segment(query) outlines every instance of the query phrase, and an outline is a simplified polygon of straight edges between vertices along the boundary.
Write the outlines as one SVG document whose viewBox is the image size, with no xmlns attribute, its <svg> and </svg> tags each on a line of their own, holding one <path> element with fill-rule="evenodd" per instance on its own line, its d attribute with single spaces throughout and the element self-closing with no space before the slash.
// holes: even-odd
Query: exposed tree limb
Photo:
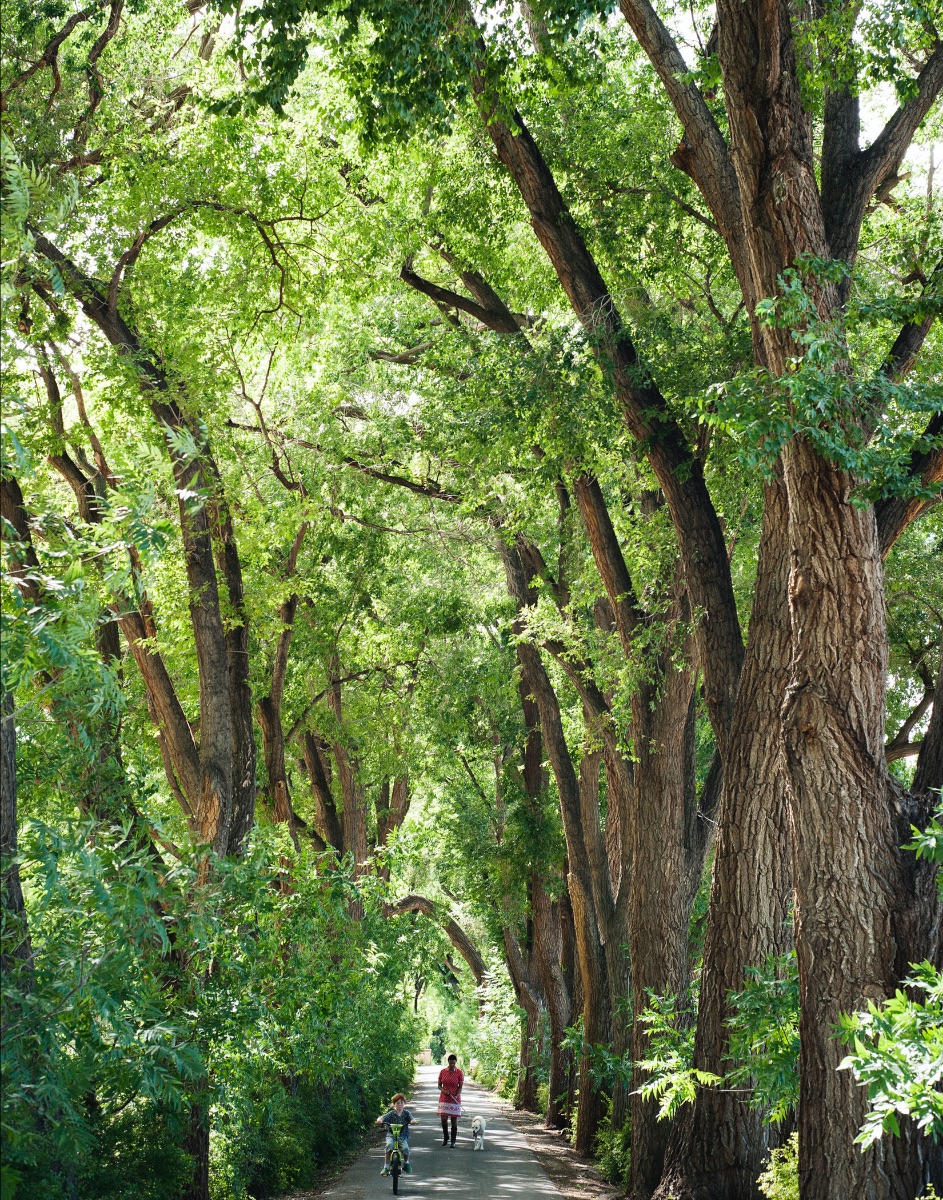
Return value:
<svg viewBox="0 0 943 1200">
<path fill-rule="evenodd" d="M 627 660 L 631 660 L 633 653 L 632 638 L 643 616 L 636 599 L 632 581 L 598 481 L 591 476 L 582 473 L 574 482 L 574 492 L 596 565 L 611 605 L 622 648 Z"/>
<path fill-rule="evenodd" d="M 501 333 L 518 333 L 518 325 L 513 321 L 511 327 L 501 314 L 493 312 L 476 301 L 470 300 L 458 293 L 439 286 L 423 278 L 409 267 L 403 266 L 399 277 L 412 288 L 428 296 L 439 304 L 458 309 L 471 315 L 488 328 Z"/>
<path fill-rule="evenodd" d="M 384 471 L 351 456 L 343 456 L 341 460 L 345 465 L 376 480 L 406 489 L 420 495 L 450 503 L 459 503 L 463 500 L 461 495 L 447 489 L 442 488 L 430 481 L 416 481 L 400 475 Z M 320 453 L 322 449 L 317 444 L 303 438 L 288 437 L 284 439 L 294 445 Z M 244 424 L 230 419 L 226 423 L 228 427 L 258 434 L 264 433 L 259 427 Z"/>
<path fill-rule="evenodd" d="M 743 233 L 743 220 L 739 187 L 726 142 L 699 88 L 690 78 L 690 70 L 672 37 L 649 0 L 621 0 L 621 10 L 641 46 L 651 61 L 682 124 L 684 138 L 672 157 L 672 163 L 692 178 L 707 202 L 727 247 L 752 319 L 756 301 Z"/>
<path fill-rule="evenodd" d="M 6 110 L 8 98 L 12 92 L 22 86 L 38 71 L 46 67 L 51 67 L 56 70 L 58 52 L 65 41 L 79 24 L 89 20 L 103 7 L 104 0 L 99 0 L 99 2 L 72 15 L 60 31 L 50 40 L 39 59 L 12 81 L 0 96 L 0 111 Z"/>
<path fill-rule="evenodd" d="M 551 261 L 562 286 L 593 347 L 612 374 L 615 393 L 630 431 L 639 440 L 665 495 L 676 530 L 694 607 L 704 613 L 698 633 L 707 707 L 720 748 L 725 745 L 744 650 L 722 531 L 704 480 L 702 466 L 690 449 L 666 402 L 641 361 L 617 307 L 537 145 L 516 111 L 509 124 L 499 115 L 503 108 L 481 69 L 472 78 L 473 94 L 498 156 L 514 180 L 530 214 L 532 227 Z M 473 26 L 470 10 L 464 19 Z"/>
</svg>

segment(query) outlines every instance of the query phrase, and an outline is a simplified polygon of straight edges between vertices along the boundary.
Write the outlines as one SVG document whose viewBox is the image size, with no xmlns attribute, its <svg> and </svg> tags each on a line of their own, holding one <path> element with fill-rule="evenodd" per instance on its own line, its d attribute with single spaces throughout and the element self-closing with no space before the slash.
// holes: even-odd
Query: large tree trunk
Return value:
<svg viewBox="0 0 943 1200">
<path fill-rule="evenodd" d="M 900 1139 L 886 1139 L 863 1155 L 848 1151 L 866 1113 L 866 1094 L 849 1072 L 836 1070 L 844 1050 L 833 1034 L 841 1013 L 859 1010 L 892 994 L 909 962 L 939 955 L 939 907 L 928 872 L 908 872 L 901 848 L 913 810 L 888 774 L 883 750 L 887 648 L 880 549 L 873 512 L 851 504 L 853 480 L 821 458 L 803 438 L 796 438 L 785 451 L 792 555 L 789 595 L 793 653 L 792 675 L 783 712 L 796 891 L 796 936 L 800 982 L 802 1066 L 799 1115 L 800 1177 L 803 1200 L 833 1200 L 852 1195 L 872 1200 L 904 1200 L 919 1194 L 928 1178 L 931 1145 L 909 1121 L 902 1124 Z"/>
<path fill-rule="evenodd" d="M 663 653 L 652 682 L 640 684 L 633 699 L 631 735 L 636 759 L 619 788 L 611 786 L 607 827 L 615 908 L 607 944 L 620 945 L 627 939 L 630 955 L 634 1018 L 631 1055 L 636 1062 L 649 1056 L 645 1026 L 637 1019 L 649 1002 L 649 992 L 679 994 L 688 983 L 688 925 L 709 841 L 707 822 L 698 822 L 694 767 L 693 695 L 695 678 L 693 638 L 684 648 L 686 663 L 678 668 L 670 656 Z M 628 662 L 637 657 L 633 636 L 646 615 L 639 605 L 601 488 L 594 478 L 584 475 L 575 479 L 574 490 L 583 524 L 609 603 L 609 613 Z M 630 1195 L 647 1200 L 661 1178 L 668 1126 L 657 1121 L 658 1104 L 639 1095 L 640 1078 L 634 1078 L 631 1105 L 632 1141 Z M 666 624 L 690 619 L 684 585 L 676 579 L 675 594 L 664 598 Z M 621 1087 L 613 1097 L 612 1126 L 618 1130 L 625 1119 Z M 621 995 L 618 960 L 610 965 L 612 997 Z M 621 1054 L 624 1049 L 622 1020 L 614 1030 L 614 1053 Z M 620 789 L 628 802 L 619 807 L 612 802 Z"/>
<path fill-rule="evenodd" d="M 267 781 L 265 794 L 273 823 L 287 825 L 293 842 L 297 848 L 298 842 L 287 776 L 284 739 L 280 716 L 273 703 L 271 695 L 260 697 L 257 706 L 259 726 L 262 737 L 263 755 Z"/>
<path fill-rule="evenodd" d="M 521 1032 L 518 1079 L 514 1101 L 515 1107 L 536 1111 L 537 1085 L 535 1054 L 538 1050 L 541 1025 L 544 1008 L 542 990 L 539 979 L 534 977 L 525 958 L 519 941 L 513 930 L 505 925 L 503 932 L 506 962 L 517 1002 L 525 1014 L 525 1025 Z"/>
<path fill-rule="evenodd" d="M 837 1200 L 852 1195 L 878 1200 L 916 1196 L 927 1176 L 926 1152 L 912 1127 L 861 1156 L 851 1148 L 865 1111 L 866 1097 L 847 1072 L 835 1071 L 843 1051 L 833 1035 L 840 1011 L 852 1011 L 891 994 L 908 961 L 929 955 L 940 930 L 931 923 L 936 899 L 924 873 L 908 871 L 900 845 L 907 834 L 899 791 L 890 780 L 883 755 L 887 641 L 880 548 L 874 512 L 852 504 L 854 480 L 820 455 L 803 434 L 792 437 L 783 454 L 788 509 L 790 670 L 782 716 L 792 843 L 801 1006 L 800 1177 L 803 1200 Z M 799 89 L 788 5 L 719 0 L 719 53 L 757 295 L 775 295 L 780 274 L 802 255 L 853 260 L 865 205 L 881 174 L 898 163 L 909 138 L 908 125 L 939 85 L 941 51 L 927 66 L 937 81 L 923 88 L 870 158 L 859 153 L 857 122 L 831 121 L 820 196 L 813 163 L 811 126 Z M 757 332 L 756 359 L 778 376 L 786 370 L 789 357 L 801 352 L 788 331 L 770 326 Z M 823 320 L 838 317 L 847 288 L 809 279 L 809 297 Z M 828 99 L 831 116 L 847 113 L 851 96 L 837 93 Z"/>
<path fill-rule="evenodd" d="M 235 616 L 224 633 L 229 675 L 229 713 L 231 730 L 232 790 L 231 812 L 226 847 L 227 854 L 239 854 L 255 818 L 256 776 L 256 748 L 253 730 L 250 664 L 249 627 L 241 565 L 233 525 L 221 478 L 217 469 L 215 475 L 216 492 L 208 508 L 214 539 L 216 569 L 226 588 L 227 610 Z"/>
<path fill-rule="evenodd" d="M 210 1200 L 210 1161 L 210 1137 L 209 1114 L 205 1100 L 197 1097 L 191 1104 L 183 1146 L 186 1153 L 192 1157 L 193 1170 L 189 1181 L 180 1194 L 179 1200 Z"/>
<path fill-rule="evenodd" d="M 541 1036 L 541 1013 L 537 1007 L 527 1007 L 526 1012 L 525 1024 L 521 1034 L 521 1046 L 519 1058 L 518 1081 L 514 1099 L 514 1107 L 536 1113 L 538 1107 L 538 1087 L 537 1066 L 535 1059 L 539 1057 Z"/>
<path fill-rule="evenodd" d="M 638 1017 L 650 1001 L 650 993 L 682 995 L 688 986 L 688 939 L 690 914 L 698 888 L 707 838 L 697 826 L 697 799 L 694 772 L 694 739 L 692 703 L 693 670 L 670 670 L 654 687 L 642 686 L 634 704 L 633 734 L 635 750 L 632 870 L 629 905 L 628 939 L 632 968 L 633 1023 L 632 1056 L 635 1063 L 649 1057 L 648 1031 Z M 635 1071 L 631 1107 L 631 1169 L 629 1195 L 635 1200 L 648 1200 L 661 1179 L 669 1125 L 657 1120 L 657 1101 L 643 1099 L 638 1090 L 644 1079 Z"/>
<path fill-rule="evenodd" d="M 567 1097 L 573 1056 L 563 1048 L 564 1031 L 572 1022 L 573 1004 L 571 989 L 564 967 L 564 933 L 560 901 L 551 901 L 542 880 L 534 877 L 531 891 L 534 926 L 534 954 L 546 997 L 550 1028 L 548 1098 L 545 1120 L 548 1127 L 557 1129 L 566 1127 L 568 1114 Z"/>
<path fill-rule="evenodd" d="M 695 1050 L 695 1066 L 722 1075 L 727 1065 L 729 994 L 743 987 L 745 969 L 789 948 L 791 941 L 788 925 L 790 888 L 785 790 L 778 734 L 782 701 L 788 676 L 789 635 L 785 604 L 788 559 L 785 488 L 774 482 L 766 490 L 760 558 L 743 673 L 728 744 L 704 950 Z M 664 1178 L 657 1195 L 664 1200 L 758 1200 L 756 1184 L 766 1143 L 761 1117 L 735 1096 L 712 1088 L 700 1091 L 692 1108 L 681 1113 L 669 1140 Z"/>
<path fill-rule="evenodd" d="M 598 919 L 594 894 L 601 882 L 594 874 L 591 863 L 600 857 L 597 846 L 591 850 L 587 841 L 593 841 L 593 830 L 584 831 L 584 817 L 595 812 L 594 820 L 598 827 L 599 752 L 584 755 L 578 778 L 566 741 L 558 700 L 536 647 L 523 639 L 517 646 L 523 684 L 537 705 L 543 739 L 558 789 L 568 856 L 568 887 L 583 996 L 584 1039 L 586 1048 L 581 1056 L 579 1071 L 579 1101 L 575 1145 L 580 1153 L 589 1153 L 605 1107 L 599 1086 L 593 1081 L 589 1046 L 608 1042 L 610 1031 L 610 1004 L 604 942 Z M 499 550 L 505 568 L 509 592 L 522 609 L 530 600 L 529 578 L 516 548 L 499 543 Z M 516 632 L 524 633 L 523 621 L 516 621 Z M 605 862 L 604 843 L 601 856 Z"/>
</svg>

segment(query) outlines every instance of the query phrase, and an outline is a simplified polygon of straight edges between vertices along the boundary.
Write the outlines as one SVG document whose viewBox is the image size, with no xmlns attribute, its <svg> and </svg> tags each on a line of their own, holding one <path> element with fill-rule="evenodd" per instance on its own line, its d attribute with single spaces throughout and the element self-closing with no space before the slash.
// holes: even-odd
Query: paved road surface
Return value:
<svg viewBox="0 0 943 1200">
<path fill-rule="evenodd" d="M 440 1068 L 420 1066 L 409 1104 L 418 1127 L 411 1128 L 411 1159 L 415 1173 L 399 1178 L 399 1195 L 409 1197 L 447 1197 L 451 1200 L 527 1200 L 560 1196 L 521 1135 L 497 1112 L 490 1095 L 467 1080 L 463 1092 L 464 1115 L 459 1121 L 459 1134 L 456 1149 L 443 1148 L 440 1121 L 435 1112 L 438 1094 L 435 1082 Z M 392 1195 L 392 1179 L 380 1177 L 384 1154 L 382 1145 L 369 1150 L 325 1195 L 333 1200 L 367 1200 Z M 485 1117 L 488 1125 L 485 1152 L 473 1152 L 470 1130 L 471 1117 L 477 1113 Z"/>
</svg>

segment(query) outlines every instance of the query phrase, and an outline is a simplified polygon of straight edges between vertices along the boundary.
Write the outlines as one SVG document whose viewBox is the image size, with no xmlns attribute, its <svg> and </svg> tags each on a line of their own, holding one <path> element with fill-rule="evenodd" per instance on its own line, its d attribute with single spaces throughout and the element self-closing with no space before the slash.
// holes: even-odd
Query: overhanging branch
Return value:
<svg viewBox="0 0 943 1200">
<path fill-rule="evenodd" d="M 481 955 L 468 935 L 450 915 L 441 913 L 434 901 L 420 894 L 409 894 L 398 901 L 385 907 L 387 917 L 409 913 L 420 913 L 435 921 L 442 927 L 456 951 L 462 955 L 469 967 L 479 987 L 487 985 L 488 979 L 487 967 Z"/>
</svg>

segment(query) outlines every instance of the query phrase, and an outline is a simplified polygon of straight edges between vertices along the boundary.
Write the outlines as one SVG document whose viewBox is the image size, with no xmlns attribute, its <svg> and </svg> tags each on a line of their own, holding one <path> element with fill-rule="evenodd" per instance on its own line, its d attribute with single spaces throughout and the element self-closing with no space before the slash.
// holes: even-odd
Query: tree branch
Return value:
<svg viewBox="0 0 943 1200">
<path fill-rule="evenodd" d="M 933 706 L 929 725 L 920 746 L 912 789 L 916 795 L 932 788 L 943 789 L 943 643 L 940 644 L 941 657 L 933 697 Z"/>
<path fill-rule="evenodd" d="M 343 456 L 341 460 L 344 465 L 379 481 L 400 487 L 431 499 L 439 500 L 449 503 L 460 503 L 463 498 L 460 494 L 441 488 L 437 485 L 428 481 L 418 482 L 397 474 L 390 473 L 365 463 L 351 456 Z M 317 444 L 305 439 L 281 435 L 291 444 L 320 453 L 322 448 Z M 226 421 L 227 427 L 257 434 L 264 433 L 260 428 L 231 420 Z"/>
<path fill-rule="evenodd" d="M 940 260 L 925 283 L 921 293 L 921 299 L 937 300 L 925 318 L 919 323 L 909 322 L 903 326 L 882 365 L 882 374 L 897 382 L 908 374 L 939 314 L 939 293 L 943 292 L 943 260 Z"/>
<path fill-rule="evenodd" d="M 938 43 L 916 79 L 916 95 L 894 113 L 872 145 L 849 161 L 836 154 L 827 160 L 823 152 L 822 203 L 826 232 L 832 255 L 851 264 L 857 252 L 861 222 L 871 198 L 884 182 L 896 174 L 917 129 L 943 87 L 943 43 Z"/>
<path fill-rule="evenodd" d="M 751 317 L 754 311 L 756 298 L 745 245 L 739 185 L 725 140 L 698 87 L 690 78 L 689 68 L 670 34 L 649 0 L 621 0 L 620 8 L 640 45 L 650 59 L 681 122 L 685 137 L 670 159 L 674 165 L 692 178 L 704 197 L 727 247 Z"/>
<path fill-rule="evenodd" d="M 633 656 L 632 637 L 644 615 L 639 608 L 629 572 L 598 481 L 589 475 L 581 474 L 574 482 L 574 492 L 596 565 L 610 602 L 623 651 L 629 662 Z"/>
<path fill-rule="evenodd" d="M 443 915 L 436 904 L 430 898 L 417 894 L 411 894 L 385 907 L 387 917 L 409 913 L 420 913 L 437 922 L 443 929 L 456 951 L 462 955 L 471 970 L 476 982 L 479 987 L 486 985 L 488 981 L 488 972 L 483 958 L 470 938 L 451 915 Z"/>
<path fill-rule="evenodd" d="M 89 20 L 102 6 L 101 0 L 97 4 L 72 15 L 60 31 L 49 42 L 40 58 L 12 81 L 0 96 L 0 111 L 5 111 L 9 95 L 28 81 L 36 72 L 45 67 L 55 67 L 59 50 L 65 41 L 79 24 Z"/>
<path fill-rule="evenodd" d="M 698 630 L 699 651 L 705 682 L 705 699 L 719 747 L 725 747 L 743 656 L 743 645 L 722 529 L 704 480 L 702 465 L 692 452 L 665 399 L 644 366 L 613 299 L 537 145 L 517 112 L 512 115 L 513 130 L 500 116 L 503 106 L 482 66 L 472 76 L 473 95 L 498 156 L 514 180 L 530 214 L 532 227 L 546 252 L 573 309 L 586 331 L 595 352 L 611 372 L 614 390 L 630 432 L 640 442 L 666 498 L 678 539 L 694 608 L 704 614 Z M 474 28 L 470 8 L 464 18 Z M 483 42 L 479 41 L 482 58 L 487 54 Z"/>
<path fill-rule="evenodd" d="M 458 309 L 471 315 L 488 328 L 496 332 L 505 333 L 519 333 L 519 327 L 512 317 L 509 321 L 502 312 L 490 310 L 483 305 L 468 299 L 460 294 L 434 284 L 420 276 L 408 266 L 403 266 L 399 277 L 412 288 L 428 296 L 439 304 Z"/>
<path fill-rule="evenodd" d="M 886 558 L 896 541 L 907 527 L 939 502 L 942 497 L 938 490 L 935 497 L 891 496 L 879 502 L 875 507 L 882 557 Z M 927 489 L 943 482 L 943 411 L 932 416 L 920 439 L 921 444 L 931 443 L 931 449 L 915 449 L 911 452 L 907 474 Z"/>
</svg>

